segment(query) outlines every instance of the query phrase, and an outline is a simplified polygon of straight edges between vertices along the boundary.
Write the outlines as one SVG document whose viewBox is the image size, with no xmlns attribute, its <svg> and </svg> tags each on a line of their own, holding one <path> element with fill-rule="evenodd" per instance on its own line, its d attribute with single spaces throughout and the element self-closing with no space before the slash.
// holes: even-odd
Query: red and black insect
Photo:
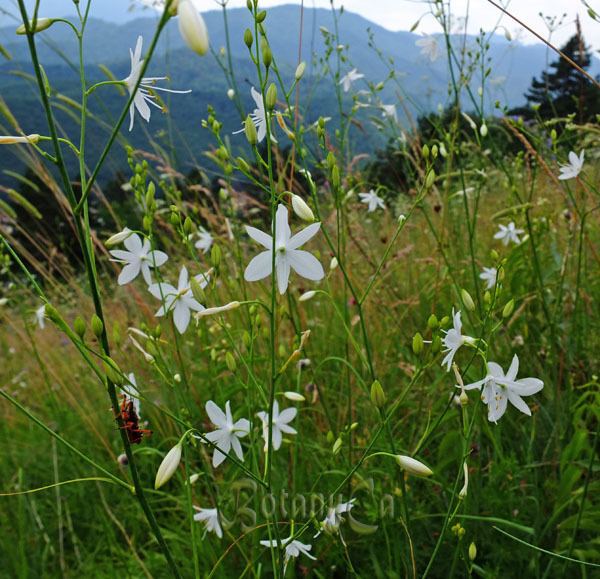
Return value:
<svg viewBox="0 0 600 579">
<path fill-rule="evenodd" d="M 120 416 L 123 423 L 123 427 L 127 432 L 129 442 L 133 444 L 138 444 L 141 442 L 144 435 L 151 436 L 152 430 L 142 429 L 139 428 L 139 419 L 134 406 L 134 401 L 123 394 L 123 400 L 120 409 Z"/>
</svg>

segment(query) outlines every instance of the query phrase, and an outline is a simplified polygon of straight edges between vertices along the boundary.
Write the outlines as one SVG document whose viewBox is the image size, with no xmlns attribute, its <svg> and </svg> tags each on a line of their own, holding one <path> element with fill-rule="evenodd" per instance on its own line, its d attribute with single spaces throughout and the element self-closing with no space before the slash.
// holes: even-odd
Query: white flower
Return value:
<svg viewBox="0 0 600 579">
<path fill-rule="evenodd" d="M 46 318 L 45 313 L 45 305 L 43 305 L 36 309 L 34 317 L 34 321 L 39 327 L 42 331 L 45 327 L 45 322 Z"/>
<path fill-rule="evenodd" d="M 127 377 L 129 381 L 125 383 L 121 389 L 121 393 L 131 400 L 133 403 L 133 407 L 135 412 L 139 418 L 140 412 L 140 403 L 136 379 L 134 373 L 129 373 Z"/>
<path fill-rule="evenodd" d="M 148 289 L 151 294 L 158 299 L 163 300 L 163 304 L 159 309 L 155 315 L 160 316 L 166 315 L 169 311 L 173 310 L 173 320 L 178 331 L 182 334 L 187 330 L 191 317 L 191 310 L 198 312 L 204 311 L 204 306 L 195 300 L 191 291 L 187 268 L 183 266 L 180 272 L 177 288 L 168 283 L 156 283 L 149 286 Z M 199 274 L 194 277 L 202 288 L 206 287 L 208 280 L 208 274 Z"/>
<path fill-rule="evenodd" d="M 447 353 L 442 362 L 442 366 L 446 365 L 447 371 L 450 371 L 454 357 L 459 348 L 466 343 L 473 343 L 474 339 L 468 336 L 463 336 L 462 333 L 461 311 L 455 312 L 453 308 L 452 312 L 453 320 L 453 328 L 442 331 L 446 334 L 442 341 L 445 348 L 442 353 Z"/>
<path fill-rule="evenodd" d="M 267 133 L 267 124 L 268 120 L 264 105 L 262 94 L 253 87 L 251 87 L 251 95 L 256 105 L 256 107 L 253 112 L 249 115 L 257 130 L 257 142 L 259 143 L 263 141 Z M 244 127 L 242 129 L 233 133 L 234 134 L 238 134 L 244 132 Z M 271 131 L 271 139 L 273 142 L 277 142 L 272 133 Z"/>
<path fill-rule="evenodd" d="M 521 396 L 530 396 L 542 390 L 544 385 L 542 380 L 530 377 L 516 380 L 520 361 L 515 353 L 509 369 L 505 375 L 500 365 L 493 362 L 487 363 L 488 373 L 484 379 L 464 386 L 464 390 L 482 389 L 481 399 L 488 407 L 488 421 L 497 422 L 506 411 L 508 401 L 519 410 L 531 417 L 531 412 L 527 404 L 522 400 Z"/>
<path fill-rule="evenodd" d="M 179 26 L 180 33 L 183 39 L 190 49 L 202 56 L 208 51 L 209 45 L 209 41 L 207 29 L 204 20 L 194 4 L 193 0 L 179 0 L 178 6 Z"/>
<path fill-rule="evenodd" d="M 285 565 L 287 566 L 290 558 L 297 558 L 301 553 L 313 560 L 317 559 L 308 552 L 312 549 L 312 545 L 303 543 L 297 540 L 294 540 L 291 536 L 281 541 L 281 547 L 285 547 Z M 279 547 L 277 540 L 263 540 L 259 543 L 266 548 Z"/>
<path fill-rule="evenodd" d="M 382 104 L 381 106 L 382 112 L 382 117 L 387 118 L 394 119 L 392 120 L 397 121 L 397 114 L 396 105 L 393 104 L 389 105 Z"/>
<path fill-rule="evenodd" d="M 344 76 L 343 76 L 339 82 L 343 87 L 344 92 L 348 92 L 350 89 L 353 82 L 360 79 L 364 77 L 364 75 L 358 72 L 356 68 L 354 68 Z"/>
<path fill-rule="evenodd" d="M 206 509 L 193 506 L 198 511 L 193 517 L 195 521 L 203 523 L 207 531 L 215 533 L 219 539 L 223 537 L 223 532 L 220 524 L 218 510 L 215 508 Z"/>
<path fill-rule="evenodd" d="M 518 235 L 524 233 L 524 230 L 516 228 L 514 222 L 510 222 L 507 227 L 499 223 L 499 231 L 494 235 L 494 239 L 498 239 L 502 241 L 503 245 L 507 246 L 512 240 L 515 244 L 519 244 L 521 241 Z"/>
<path fill-rule="evenodd" d="M 306 279 L 317 281 L 324 277 L 324 270 L 318 260 L 308 252 L 298 248 L 312 238 L 320 229 L 320 222 L 314 223 L 292 236 L 288 220 L 288 210 L 284 205 L 280 204 L 277 209 L 274 225 L 275 247 L 275 267 L 278 287 L 280 294 L 284 294 L 287 290 L 291 268 Z M 245 270 L 244 277 L 246 281 L 258 281 L 272 274 L 273 237 L 253 227 L 246 226 L 246 231 L 251 238 L 267 249 L 253 258 Z"/>
<path fill-rule="evenodd" d="M 378 208 L 385 209 L 385 204 L 382 198 L 377 195 L 374 190 L 371 189 L 368 193 L 359 193 L 360 202 L 368 205 L 368 212 L 375 212 Z"/>
<path fill-rule="evenodd" d="M 416 41 L 415 45 L 419 47 L 421 55 L 427 57 L 431 62 L 435 62 L 439 58 L 440 54 L 440 48 L 438 42 L 436 38 L 430 35 L 425 35 Z"/>
<path fill-rule="evenodd" d="M 327 533 L 333 534 L 337 532 L 343 520 L 342 514 L 350 512 L 354 505 L 356 499 L 352 499 L 348 502 L 344 503 L 340 503 L 334 507 L 330 507 L 326 517 L 321 524 L 323 530 Z"/>
<path fill-rule="evenodd" d="M 282 441 L 282 433 L 293 434 L 297 434 L 297 431 L 288 424 L 295 418 L 298 410 L 294 407 L 285 409 L 280 414 L 278 402 L 274 401 L 273 407 L 272 424 L 272 433 L 273 449 L 277 450 L 281 447 Z M 268 412 L 261 411 L 256 414 L 263 423 L 263 437 L 265 441 L 265 445 L 264 450 L 267 451 L 269 438 L 269 417 Z"/>
<path fill-rule="evenodd" d="M 575 178 L 578 176 L 583 166 L 584 160 L 584 155 L 585 151 L 583 149 L 580 153 L 579 158 L 574 151 L 570 151 L 568 157 L 569 163 L 565 165 L 561 165 L 559 169 L 561 173 L 558 178 L 561 180 L 567 180 Z"/>
<path fill-rule="evenodd" d="M 195 247 L 200 250 L 204 253 L 207 253 L 211 248 L 214 240 L 210 232 L 209 232 L 203 228 L 200 228 L 197 233 L 198 238 L 195 244 Z"/>
<path fill-rule="evenodd" d="M 151 114 L 150 104 L 160 109 L 162 108 L 158 103 L 154 102 L 155 95 L 151 93 L 156 90 L 173 93 L 182 94 L 191 92 L 191 90 L 181 91 L 173 90 L 155 86 L 156 81 L 164 80 L 168 77 L 143 77 L 140 82 L 132 103 L 130 107 L 130 122 L 129 131 L 133 130 L 135 110 L 135 108 L 143 119 L 149 122 Z M 129 76 L 123 79 L 131 96 L 133 92 L 140 76 L 144 61 L 141 57 L 143 38 L 140 34 L 137 40 L 135 51 L 130 50 L 131 66 L 131 70 Z"/>
<path fill-rule="evenodd" d="M 243 452 L 239 439 L 244 437 L 249 433 L 250 427 L 250 422 L 246 419 L 241 419 L 235 422 L 233 420 L 229 401 L 226 402 L 225 409 L 225 413 L 212 401 L 209 400 L 206 404 L 206 411 L 211 421 L 218 428 L 213 431 L 206 434 L 205 437 L 216 446 L 213 453 L 213 467 L 216 468 L 225 460 L 226 456 L 232 448 L 239 459 L 243 461 Z"/>
<path fill-rule="evenodd" d="M 496 284 L 497 278 L 497 269 L 493 267 L 489 268 L 484 266 L 479 278 L 486 282 L 486 289 L 490 290 L 494 288 Z"/>
<path fill-rule="evenodd" d="M 138 234 L 130 234 L 124 241 L 124 245 L 128 251 L 118 250 L 114 250 L 110 251 L 111 255 L 117 259 L 115 261 L 126 264 L 123 268 L 118 278 L 119 285 L 124 285 L 134 280 L 141 272 L 146 283 L 151 285 L 152 281 L 150 271 L 150 267 L 160 267 L 167 261 L 168 257 L 164 252 L 156 250 L 151 250 L 149 239 L 144 239 L 143 243 Z"/>
</svg>

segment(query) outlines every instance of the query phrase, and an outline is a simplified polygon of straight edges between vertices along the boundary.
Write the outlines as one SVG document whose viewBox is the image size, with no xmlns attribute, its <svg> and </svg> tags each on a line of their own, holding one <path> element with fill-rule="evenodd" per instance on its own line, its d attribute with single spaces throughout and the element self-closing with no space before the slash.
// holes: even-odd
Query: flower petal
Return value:
<svg viewBox="0 0 600 579">
<path fill-rule="evenodd" d="M 320 229 L 321 223 L 317 222 L 309 225 L 305 228 L 291 237 L 287 245 L 287 249 L 290 250 L 297 249 L 308 241 L 318 233 Z"/>
<path fill-rule="evenodd" d="M 244 275 L 245 281 L 257 281 L 269 276 L 272 272 L 272 251 L 266 251 L 259 254 L 252 259 L 246 268 Z"/>
<path fill-rule="evenodd" d="M 301 276 L 307 279 L 317 281 L 322 279 L 325 275 L 324 269 L 318 259 L 309 252 L 302 250 L 287 250 L 287 260 L 292 268 Z"/>
<path fill-rule="evenodd" d="M 509 388 L 508 393 L 508 399 L 511 403 L 516 408 L 526 415 L 531 416 L 531 410 L 522 398 L 518 394 L 513 391 L 512 392 Z"/>
<path fill-rule="evenodd" d="M 246 226 L 245 228 L 248 235 L 255 241 L 262 245 L 267 249 L 271 250 L 273 245 L 273 241 L 271 236 L 264 232 L 256 228 L 250 226 Z"/>
<path fill-rule="evenodd" d="M 225 427 L 226 423 L 226 416 L 224 412 L 210 399 L 205 406 L 206 411 L 209 418 L 213 424 L 219 427 Z"/>
<path fill-rule="evenodd" d="M 186 305 L 182 300 L 178 300 L 173 311 L 173 320 L 176 327 L 180 334 L 184 334 L 189 324 L 191 317 L 190 309 Z"/>
<path fill-rule="evenodd" d="M 280 256 L 277 256 L 276 267 L 277 283 L 279 292 L 282 296 L 287 290 L 289 281 L 290 271 L 290 264 L 287 257 L 280 258 Z"/>
<path fill-rule="evenodd" d="M 277 241 L 277 245 L 284 245 L 287 247 L 291 237 L 291 230 L 288 221 L 288 212 L 287 207 L 283 204 L 279 204 L 276 212 L 275 223 L 275 236 Z"/>
<path fill-rule="evenodd" d="M 134 280 L 138 275 L 140 271 L 141 263 L 140 261 L 135 261 L 124 266 L 118 278 L 118 284 L 123 285 L 127 284 Z"/>
</svg>

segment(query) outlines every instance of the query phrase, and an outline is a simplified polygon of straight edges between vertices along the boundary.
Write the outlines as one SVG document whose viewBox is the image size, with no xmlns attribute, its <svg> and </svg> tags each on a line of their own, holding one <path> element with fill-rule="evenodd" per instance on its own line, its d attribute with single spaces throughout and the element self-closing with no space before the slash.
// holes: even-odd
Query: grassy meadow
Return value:
<svg viewBox="0 0 600 579">
<path fill-rule="evenodd" d="M 130 118 L 135 132 L 146 126 L 146 109 L 183 103 L 187 95 L 156 92 L 163 81 L 144 75 L 158 36 L 177 11 L 191 58 L 210 58 L 203 22 L 188 0 L 166 3 L 154 35 L 132 52 L 132 72 L 128 79 L 103 81 L 122 89 L 122 113 L 104 137 L 85 134 L 91 92 L 114 91 L 114 86 L 90 85 L 81 66 L 82 94 L 75 112 L 81 132 L 64 135 L 53 116 L 60 97 L 36 56 L 37 25 L 19 1 L 35 74 L 23 81 L 38 90 L 48 123 L 27 136 L 2 100 L 3 121 L 15 135 L 1 138 L 30 168 L 35 194 L 29 198 L 3 185 L 0 206 L 0 577 L 478 577 L 593 578 L 600 567 L 597 443 L 600 306 L 599 137 L 597 118 L 581 118 L 574 102 L 571 114 L 543 118 L 534 106 L 530 119 L 514 115 L 499 103 L 486 103 L 486 33 L 468 49 L 451 35 L 448 4 L 430 3 L 441 33 L 422 42 L 423 58 L 447 60 L 450 82 L 443 111 L 403 114 L 402 78 L 392 72 L 378 83 L 354 69 L 335 30 L 322 31 L 329 50 L 315 58 L 315 78 L 300 64 L 292 77 L 283 79 L 269 45 L 269 13 L 249 0 L 248 59 L 254 66 L 253 96 L 223 58 L 232 107 L 240 107 L 240 133 L 226 131 L 209 102 L 197 130 L 211 133 L 213 146 L 202 155 L 207 164 L 186 175 L 176 166 L 175 155 L 158 147 L 122 149 L 129 168 L 117 203 L 96 180 L 106 157 L 86 157 L 86 140 L 99 137 L 107 155 L 127 140 Z M 311 123 L 297 87 L 328 79 L 333 96 L 328 117 Z M 361 131 L 380 131 L 389 145 L 375 156 L 360 150 Z M 86 22 L 95 4 L 81 1 L 71 24 L 84 51 Z M 80 171 L 71 172 L 63 158 L 75 154 Z"/>
</svg>

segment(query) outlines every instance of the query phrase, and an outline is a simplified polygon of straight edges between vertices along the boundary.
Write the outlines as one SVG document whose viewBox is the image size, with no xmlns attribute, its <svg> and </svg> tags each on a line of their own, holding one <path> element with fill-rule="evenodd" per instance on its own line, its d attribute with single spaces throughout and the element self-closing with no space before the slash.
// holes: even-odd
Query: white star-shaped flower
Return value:
<svg viewBox="0 0 600 579">
<path fill-rule="evenodd" d="M 267 133 L 267 125 L 268 119 L 263 100 L 262 94 L 253 87 L 251 87 L 251 95 L 256 105 L 256 107 L 253 112 L 249 115 L 257 130 L 257 142 L 259 143 L 263 141 Z M 273 135 L 273 131 L 271 129 L 271 141 L 276 143 L 277 141 Z M 238 134 L 244 132 L 244 127 L 242 129 L 233 133 L 234 134 Z"/>
<path fill-rule="evenodd" d="M 339 84 L 342 85 L 344 92 L 348 93 L 350 89 L 353 82 L 360 79 L 364 77 L 364 74 L 359 73 L 355 67 L 340 79 Z"/>
<path fill-rule="evenodd" d="M 453 328 L 448 330 L 444 330 L 445 336 L 442 341 L 444 348 L 443 353 L 447 353 L 442 362 L 442 366 L 446 365 L 447 371 L 450 371 L 454 357 L 459 348 L 466 343 L 472 344 L 475 340 L 471 337 L 462 335 L 461 311 L 455 312 L 453 308 L 452 312 L 453 320 Z"/>
<path fill-rule="evenodd" d="M 578 157 L 575 152 L 571 151 L 568 156 L 569 162 L 568 164 L 559 166 L 560 174 L 558 178 L 561 180 L 567 180 L 575 178 L 578 176 L 582 169 L 584 161 L 584 155 L 585 151 L 583 149 Z"/>
<path fill-rule="evenodd" d="M 196 301 L 192 294 L 187 269 L 183 266 L 180 272 L 177 288 L 168 283 L 163 282 L 153 284 L 148 287 L 149 292 L 156 298 L 162 300 L 163 304 L 155 314 L 157 317 L 166 315 L 168 312 L 173 311 L 173 320 L 178 331 L 182 334 L 187 330 L 191 317 L 191 311 L 201 312 L 205 309 L 203 305 Z M 203 289 L 206 286 L 209 280 L 208 274 L 199 274 L 194 277 Z"/>
<path fill-rule="evenodd" d="M 479 278 L 486 282 L 486 289 L 490 290 L 494 288 L 496 284 L 497 278 L 497 269 L 492 267 L 490 268 L 484 266 Z"/>
<path fill-rule="evenodd" d="M 312 560 L 316 560 L 316 558 L 310 554 L 313 545 L 303 543 L 294 539 L 291 536 L 281 541 L 281 547 L 285 547 L 285 567 L 291 558 L 297 558 L 301 554 L 303 554 Z M 270 548 L 279 546 L 278 540 L 263 540 L 259 543 L 265 547 Z"/>
<path fill-rule="evenodd" d="M 193 517 L 195 521 L 203 523 L 207 531 L 208 532 L 212 532 L 216 534 L 218 538 L 223 538 L 223 533 L 219 519 L 219 514 L 217 508 L 211 508 L 205 509 L 194 506 L 194 509 L 198 511 Z"/>
<path fill-rule="evenodd" d="M 288 424 L 296 417 L 297 412 L 297 408 L 287 408 L 280 412 L 278 402 L 274 400 L 272 420 L 272 433 L 273 449 L 277 450 L 281 447 L 282 441 L 282 433 L 291 434 L 297 434 L 297 431 Z M 264 451 L 266 452 L 268 448 L 269 432 L 269 416 L 268 412 L 260 411 L 257 415 L 263 423 L 263 436 L 265 443 Z"/>
<path fill-rule="evenodd" d="M 488 421 L 497 422 L 505 412 L 509 401 L 516 408 L 525 414 L 531 417 L 531 411 L 521 396 L 530 396 L 542 390 L 544 385 L 542 380 L 530 377 L 517 380 L 519 361 L 518 356 L 514 355 L 510 368 L 505 375 L 500 365 L 493 362 L 487 363 L 488 373 L 484 379 L 464 386 L 465 390 L 477 389 L 482 390 L 481 399 L 488 407 Z"/>
<path fill-rule="evenodd" d="M 210 232 L 209 232 L 203 228 L 199 228 L 197 235 L 197 240 L 195 244 L 195 247 L 200 250 L 204 253 L 207 253 L 211 248 L 214 240 Z"/>
<path fill-rule="evenodd" d="M 119 285 L 124 285 L 129 283 L 135 279 L 141 272 L 145 281 L 148 285 L 152 283 L 150 267 L 160 267 L 167 261 L 168 257 L 164 252 L 156 250 L 151 250 L 151 246 L 148 239 L 144 239 L 143 243 L 138 234 L 131 234 L 123 241 L 127 251 L 119 250 L 113 250 L 109 253 L 114 257 L 117 262 L 126 264 L 123 268 L 118 278 Z"/>
<path fill-rule="evenodd" d="M 140 414 L 140 403 L 136 379 L 134 373 L 129 373 L 127 377 L 129 382 L 126 382 L 120 390 L 123 395 L 133 402 L 133 406 L 134 410 L 139 418 Z"/>
<path fill-rule="evenodd" d="M 191 90 L 178 91 L 156 86 L 156 82 L 167 79 L 167 77 L 143 77 L 140 82 L 129 111 L 130 115 L 130 119 L 129 132 L 133 129 L 135 113 L 136 109 L 143 119 L 149 122 L 151 114 L 150 103 L 157 108 L 162 109 L 160 104 L 154 102 L 155 96 L 152 91 L 160 91 L 172 93 L 183 94 L 190 93 Z M 140 76 L 144 61 L 141 57 L 143 41 L 143 37 L 140 35 L 137 40 L 136 46 L 133 52 L 130 48 L 131 68 L 130 75 L 123 80 L 126 84 L 128 90 L 131 96 L 133 92 Z"/>
<path fill-rule="evenodd" d="M 225 409 L 225 413 L 212 401 L 209 400 L 206 404 L 206 411 L 211 421 L 217 428 L 213 431 L 206 434 L 205 438 L 212 442 L 216 447 L 213 452 L 213 457 L 212 464 L 215 469 L 225 460 L 226 456 L 232 449 L 240 460 L 244 461 L 242 448 L 239 439 L 244 437 L 249 433 L 250 427 L 250 422 L 246 419 L 241 419 L 235 422 L 233 420 L 229 401 L 226 402 Z"/>
<path fill-rule="evenodd" d="M 299 248 L 316 234 L 320 228 L 320 222 L 314 223 L 292 236 L 290 227 L 288 223 L 288 211 L 284 204 L 280 204 L 277 209 L 274 226 L 275 232 L 275 267 L 278 287 L 280 294 L 284 294 L 287 290 L 291 268 L 306 279 L 317 281 L 324 277 L 324 271 L 322 266 L 312 254 Z M 272 274 L 273 237 L 253 227 L 246 226 L 246 231 L 251 238 L 267 249 L 253 258 L 246 268 L 244 275 L 245 281 L 258 281 Z"/>
<path fill-rule="evenodd" d="M 368 212 L 375 212 L 378 208 L 385 209 L 385 204 L 383 199 L 377 195 L 375 191 L 372 189 L 367 193 L 359 193 L 360 202 L 368 205 Z"/>
<path fill-rule="evenodd" d="M 516 244 L 519 244 L 521 241 L 518 235 L 524 233 L 524 230 L 516 228 L 515 223 L 511 222 L 506 226 L 499 224 L 499 231 L 494 235 L 494 239 L 498 239 L 502 241 L 503 245 L 507 246 L 511 241 Z"/>
<path fill-rule="evenodd" d="M 381 105 L 382 113 L 382 117 L 387 118 L 389 118 L 395 121 L 397 121 L 397 114 L 396 105 L 392 104 L 388 105 L 383 104 Z"/>
<path fill-rule="evenodd" d="M 37 323 L 38 327 L 43 330 L 45 327 L 45 322 L 46 318 L 45 311 L 45 305 L 43 305 L 36 309 L 34 316 L 34 322 Z"/>
<path fill-rule="evenodd" d="M 421 54 L 430 60 L 430 62 L 435 62 L 440 56 L 440 48 L 437 39 L 433 36 L 429 35 L 425 35 L 416 41 L 415 45 L 421 49 L 420 52 Z"/>
<path fill-rule="evenodd" d="M 351 511 L 354 506 L 355 499 L 352 499 L 348 502 L 340 503 L 334 507 L 329 508 L 326 518 L 322 521 L 321 526 L 326 533 L 333 534 L 337 532 L 344 519 L 343 519 L 342 515 Z"/>
</svg>

